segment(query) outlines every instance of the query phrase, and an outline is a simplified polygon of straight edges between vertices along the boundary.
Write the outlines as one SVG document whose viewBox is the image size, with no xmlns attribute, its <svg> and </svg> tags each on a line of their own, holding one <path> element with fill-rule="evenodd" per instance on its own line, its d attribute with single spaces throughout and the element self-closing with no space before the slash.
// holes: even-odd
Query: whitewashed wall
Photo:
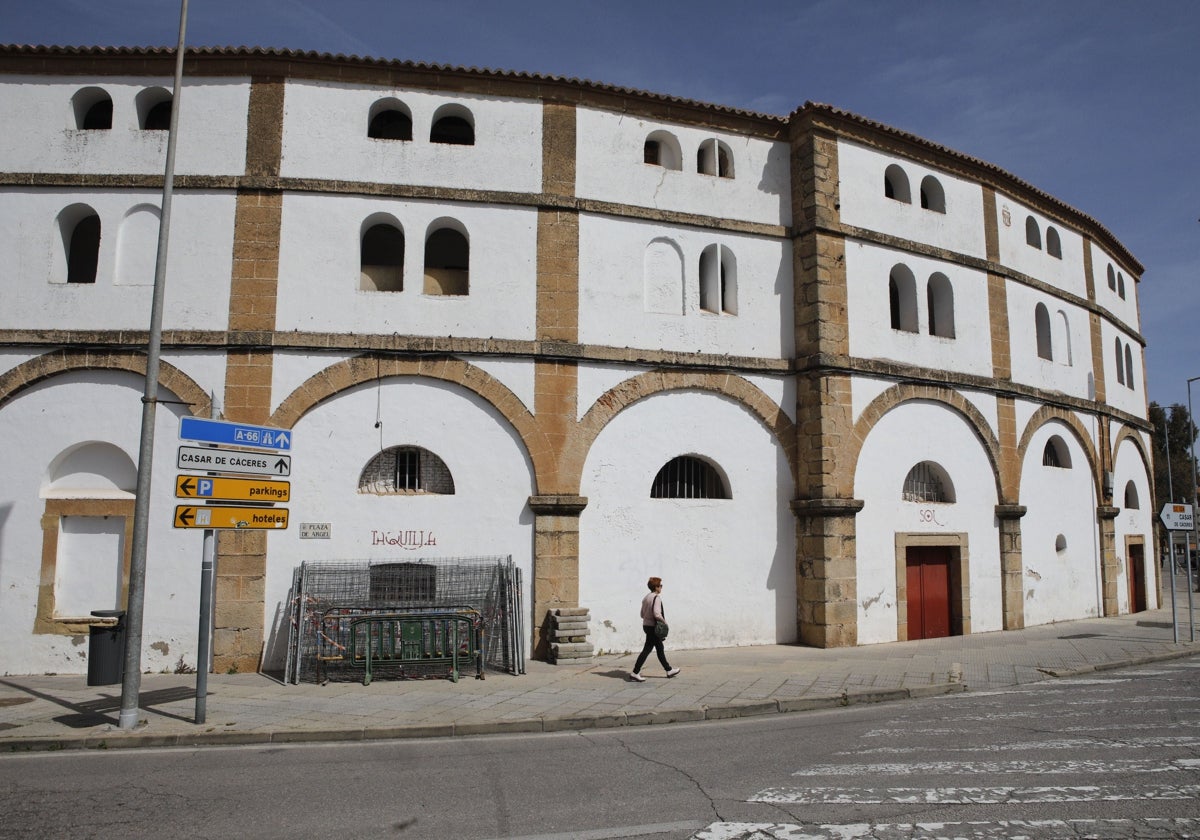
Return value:
<svg viewBox="0 0 1200 840">
<path fill-rule="evenodd" d="M 81 443 L 102 442 L 116 446 L 136 465 L 139 443 L 143 378 L 114 370 L 65 373 L 25 390 L 0 410 L 0 437 L 21 444 L 0 447 L 0 472 L 5 478 L 0 493 L 0 629 L 7 643 L 0 647 L 0 674 L 56 673 L 81 674 L 87 671 L 87 635 L 71 636 L 32 633 L 36 611 L 43 537 L 40 523 L 45 507 L 43 489 L 51 465 L 62 452 Z M 163 403 L 156 415 L 156 442 L 150 510 L 142 659 L 147 670 L 173 669 L 180 658 L 195 666 L 199 595 L 200 531 L 173 530 L 173 483 L 179 407 Z M 124 604 L 96 603 L 90 609 L 113 609 Z M 178 399 L 163 390 L 159 399 Z"/>
<path fill-rule="evenodd" d="M 838 153 L 840 217 L 844 224 L 880 232 L 982 259 L 986 254 L 982 191 L 979 185 L 906 159 L 883 153 L 852 142 L 838 140 Z M 911 190 L 911 204 L 886 197 L 884 190 L 884 173 L 891 164 L 899 165 L 906 174 Z M 945 194 L 946 213 L 939 213 L 920 207 L 920 182 L 930 174 L 937 179 Z"/>
<path fill-rule="evenodd" d="M 591 643 L 604 651 L 640 651 L 644 640 L 638 606 L 650 575 L 664 578 L 663 597 L 671 632 L 667 647 L 681 649 L 796 641 L 795 518 L 788 507 L 794 487 L 784 453 L 768 430 L 740 404 L 716 395 L 686 391 L 651 396 L 625 409 L 604 428 L 587 455 L 580 492 L 590 500 L 580 519 L 580 604 L 591 609 Z M 649 490 L 661 466 L 678 455 L 698 455 L 717 465 L 727 478 L 730 500 L 651 499 Z"/>
<path fill-rule="evenodd" d="M 1084 399 L 1090 398 L 1089 377 L 1093 372 L 1089 317 L 1084 309 L 1014 281 L 1008 281 L 1007 294 L 1009 330 L 1009 349 L 1013 381 L 1049 391 L 1058 391 Z M 1048 313 L 1053 359 L 1047 360 L 1039 357 L 1036 327 L 1036 308 L 1039 303 L 1045 304 Z"/>
<path fill-rule="evenodd" d="M 1126 538 L 1139 536 L 1143 538 L 1145 563 L 1145 586 L 1148 608 L 1153 609 L 1158 606 L 1156 547 L 1153 528 L 1157 513 L 1154 509 L 1150 473 L 1137 447 L 1127 439 L 1119 447 L 1114 458 L 1113 481 L 1113 504 L 1122 509 L 1114 521 L 1115 543 L 1119 573 L 1117 592 L 1120 613 L 1130 611 L 1130 593 L 1126 575 L 1130 571 L 1126 554 Z M 1131 483 L 1139 506 L 1135 508 L 1126 505 L 1126 488 Z"/>
<path fill-rule="evenodd" d="M 286 85 L 281 173 L 284 177 L 311 178 L 537 193 L 541 191 L 542 134 L 542 104 L 536 101 L 499 98 L 463 93 L 417 91 L 313 81 L 290 80 Z M 367 137 L 371 108 L 378 100 L 395 98 L 409 109 L 413 123 L 413 141 L 384 140 Z M 429 138 L 435 112 L 448 103 L 462 105 L 471 112 L 476 142 L 471 146 L 430 143 Z"/>
<path fill-rule="evenodd" d="M 846 245 L 847 298 L 850 354 L 854 357 L 884 359 L 931 368 L 987 376 L 991 375 L 992 353 L 986 274 L 960 266 L 848 239 Z M 897 264 L 907 266 L 915 278 L 919 332 L 914 333 L 890 328 L 889 277 Z M 934 273 L 945 274 L 953 289 L 955 339 L 930 334 L 926 286 Z"/>
<path fill-rule="evenodd" d="M 966 535 L 969 559 L 970 613 L 973 633 L 1002 629 L 999 541 L 993 515 L 997 499 L 994 473 L 975 432 L 963 416 L 942 404 L 926 401 L 909 401 L 891 410 L 874 426 L 864 443 L 856 466 L 854 496 L 866 503 L 856 517 L 858 640 L 863 645 L 897 640 L 896 533 Z M 955 503 L 919 503 L 903 501 L 903 484 L 910 470 L 922 461 L 931 461 L 943 467 L 953 483 Z"/>
<path fill-rule="evenodd" d="M 579 222 L 579 340 L 584 343 L 621 347 L 645 347 L 675 351 L 775 357 L 793 354 L 793 290 L 790 245 L 783 240 L 581 214 Z M 727 247 L 736 259 L 737 314 L 702 312 L 699 297 L 701 251 L 713 244 Z M 665 242 L 677 258 L 681 278 L 671 313 L 647 301 L 645 277 L 648 245 Z"/>
<path fill-rule="evenodd" d="M 136 174 L 163 176 L 168 131 L 139 129 L 136 95 L 149 88 L 173 89 L 172 77 L 57 77 L 53 78 L 9 76 L 0 85 L 0 123 L 23 128 L 0 133 L 0 155 L 4 170 L 16 172 Z M 246 124 L 250 87 L 247 79 L 186 77 L 181 95 L 175 172 L 179 175 L 241 175 L 245 170 Z M 114 104 L 111 130 L 78 130 L 72 99 L 78 90 L 92 87 L 104 89 Z"/>
<path fill-rule="evenodd" d="M 1082 445 L 1070 427 L 1058 421 L 1051 421 L 1038 428 L 1031 438 L 1022 466 L 1019 503 L 1028 509 L 1021 521 L 1024 580 L 1024 606 L 1026 626 L 1102 615 L 1099 567 L 1099 537 L 1096 519 L 1097 496 Z M 1070 468 L 1047 467 L 1042 464 L 1045 446 L 1052 434 L 1060 437 L 1067 446 L 1072 464 Z M 1056 540 L 1060 534 L 1067 540 L 1065 550 L 1056 550 Z"/>
<path fill-rule="evenodd" d="M 533 340 L 536 321 L 536 210 L 531 209 L 343 196 L 287 194 L 283 203 L 276 324 L 278 330 L 482 337 Z M 469 294 L 462 296 L 424 295 L 424 244 L 432 225 L 442 219 L 453 219 L 465 229 L 470 247 Z M 404 288 L 399 292 L 360 291 L 361 237 L 367 222 L 398 225 L 405 235 Z"/>
<path fill-rule="evenodd" d="M 1140 329 L 1139 308 L 1137 294 L 1138 281 L 1111 256 L 1093 242 L 1092 247 L 1092 268 L 1096 302 L 1110 313 L 1125 326 L 1136 331 Z M 1109 287 L 1109 272 L 1111 268 L 1115 288 Z M 1120 294 L 1122 285 L 1124 289 L 1124 298 Z"/>
<path fill-rule="evenodd" d="M 162 194 L 152 191 L 87 191 L 50 188 L 34 190 L 0 189 L 0 253 L 5 254 L 0 280 L 11 291 L 0 310 L 0 329 L 148 329 L 150 319 L 157 240 L 157 210 Z M 163 317 L 163 328 L 220 329 L 227 327 L 235 200 L 229 193 L 181 192 L 174 198 Z M 67 283 L 66 251 L 57 218 L 66 208 L 84 203 L 101 218 L 101 234 L 96 283 Z M 133 231 L 127 226 L 132 211 L 151 211 L 152 225 L 143 224 Z"/>
<path fill-rule="evenodd" d="M 1077 233 L 1023 205 L 1008 196 L 996 193 L 996 206 L 1000 263 L 1015 270 L 1082 298 L 1087 299 L 1087 289 L 1083 263 L 1083 240 Z M 1046 232 L 1050 225 L 1057 230 L 1061 241 L 1062 259 L 1049 256 L 1046 249 Z M 1026 244 L 1026 219 L 1031 216 L 1035 219 L 1040 233 L 1041 249 Z"/>
<path fill-rule="evenodd" d="M 532 466 L 516 433 L 486 401 L 458 386 L 415 377 L 398 377 L 356 387 L 328 399 L 303 416 L 294 427 L 289 529 L 268 535 L 268 559 L 264 619 L 268 634 L 266 668 L 279 667 L 286 648 L 286 625 L 281 625 L 294 568 L 306 560 L 409 560 L 425 557 L 511 555 L 523 571 L 526 607 L 531 609 L 533 520 L 527 501 L 533 490 Z M 422 446 L 442 458 L 451 472 L 456 490 L 453 495 L 375 495 L 356 492 L 361 469 L 382 449 L 404 445 Z M 329 523 L 332 537 L 327 540 L 300 540 L 301 523 Z M 531 615 L 525 615 L 527 633 L 532 634 Z"/>
<path fill-rule="evenodd" d="M 576 111 L 576 190 L 579 197 L 644 207 L 779 225 L 789 225 L 791 208 L 788 144 L 707 128 L 647 120 L 630 115 L 581 107 Z M 726 178 L 697 173 L 697 153 L 702 143 L 715 139 L 728 145 L 733 161 L 734 177 Z M 681 168 L 676 170 L 644 162 L 644 143 L 652 132 L 667 131 L 680 144 Z"/>
</svg>

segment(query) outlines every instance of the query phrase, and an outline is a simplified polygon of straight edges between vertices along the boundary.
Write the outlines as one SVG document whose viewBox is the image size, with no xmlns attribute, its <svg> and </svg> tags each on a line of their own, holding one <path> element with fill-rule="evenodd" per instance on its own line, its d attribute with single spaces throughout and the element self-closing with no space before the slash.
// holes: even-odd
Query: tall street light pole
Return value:
<svg viewBox="0 0 1200 840">
<path fill-rule="evenodd" d="M 161 346 L 162 321 L 176 142 L 180 103 L 188 0 L 181 0 L 181 8 L 172 103 L 168 137 L 159 233 L 157 246 L 142 414 L 126 621 L 127 633 L 120 710 L 118 722 L 120 730 L 131 730 L 138 725 L 141 666 L 142 620 L 144 610 L 149 506 Z"/>
</svg>

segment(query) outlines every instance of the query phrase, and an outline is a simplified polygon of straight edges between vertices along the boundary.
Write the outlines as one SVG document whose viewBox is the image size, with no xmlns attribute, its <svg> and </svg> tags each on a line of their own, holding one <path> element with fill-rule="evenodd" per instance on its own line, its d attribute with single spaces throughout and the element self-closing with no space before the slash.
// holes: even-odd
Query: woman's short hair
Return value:
<svg viewBox="0 0 1200 840">
<path fill-rule="evenodd" d="M 658 577 L 650 577 L 648 581 L 648 587 L 651 591 L 662 585 L 662 579 Z"/>
</svg>

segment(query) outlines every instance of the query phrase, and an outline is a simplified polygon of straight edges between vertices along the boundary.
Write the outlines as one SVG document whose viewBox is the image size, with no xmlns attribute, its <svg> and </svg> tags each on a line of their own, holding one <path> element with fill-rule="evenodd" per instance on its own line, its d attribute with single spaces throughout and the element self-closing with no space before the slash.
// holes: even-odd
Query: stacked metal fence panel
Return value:
<svg viewBox="0 0 1200 840">
<path fill-rule="evenodd" d="M 349 654 L 351 626 L 355 619 L 376 614 L 417 613 L 465 609 L 477 611 L 482 618 L 485 668 L 515 674 L 524 673 L 525 651 L 521 570 L 506 556 L 425 558 L 379 561 L 339 561 L 303 562 L 294 572 L 290 601 L 290 628 L 285 680 L 290 683 L 362 679 Z M 409 666 L 390 675 L 398 677 L 423 677 L 421 666 Z"/>
</svg>

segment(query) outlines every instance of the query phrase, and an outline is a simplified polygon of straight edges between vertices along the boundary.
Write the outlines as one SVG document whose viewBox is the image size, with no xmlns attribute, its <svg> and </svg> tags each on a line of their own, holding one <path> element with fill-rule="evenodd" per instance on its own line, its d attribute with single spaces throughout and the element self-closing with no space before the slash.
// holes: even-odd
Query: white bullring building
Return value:
<svg viewBox="0 0 1200 840">
<path fill-rule="evenodd" d="M 608 653 L 641 647 L 638 605 L 648 575 L 662 576 L 675 648 L 791 643 L 830 647 L 987 632 L 1158 607 L 1160 591 L 1153 545 L 1149 424 L 1137 292 L 1142 266 L 1101 223 L 993 165 L 827 105 L 807 103 L 785 118 L 563 78 L 259 49 L 199 49 L 188 55 L 180 104 L 145 590 L 143 667 L 156 671 L 196 662 L 201 533 L 173 524 L 180 417 L 213 417 L 292 430 L 290 526 L 282 530 L 220 531 L 213 669 L 249 671 L 278 665 L 293 573 L 302 561 L 510 555 L 524 573 L 527 646 L 535 658 L 553 657 L 547 614 L 559 607 L 588 607 L 592 648 Z M 0 46 L 0 253 L 4 254 L 0 354 L 0 673 L 85 672 L 91 611 L 125 607 L 144 377 L 174 62 L 172 50 Z"/>
</svg>

